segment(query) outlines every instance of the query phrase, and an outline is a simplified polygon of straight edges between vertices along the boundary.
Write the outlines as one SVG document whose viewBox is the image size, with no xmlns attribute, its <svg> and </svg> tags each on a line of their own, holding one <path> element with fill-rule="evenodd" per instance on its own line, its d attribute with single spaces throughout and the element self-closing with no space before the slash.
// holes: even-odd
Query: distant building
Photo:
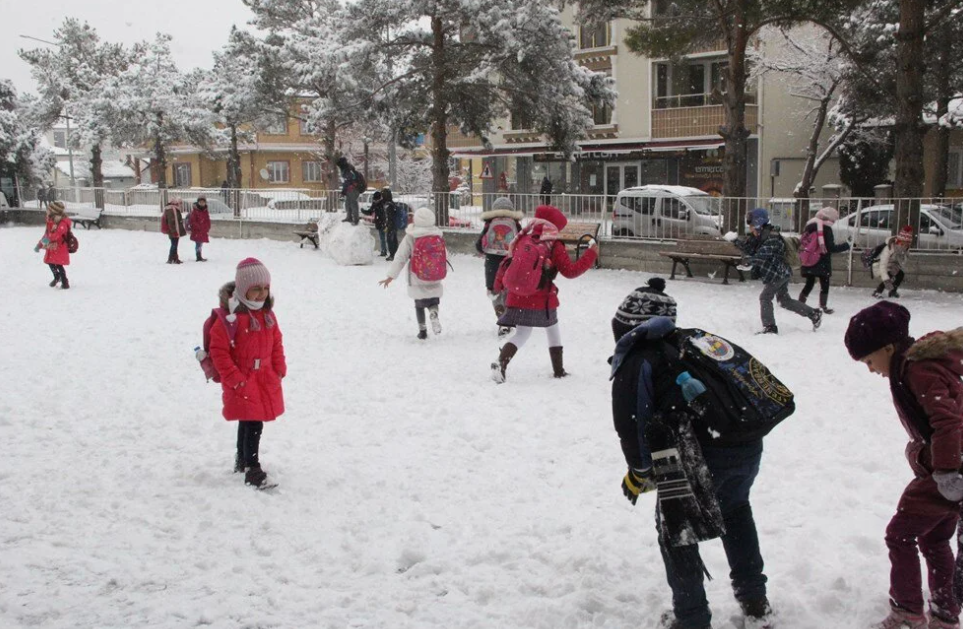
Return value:
<svg viewBox="0 0 963 629">
<path fill-rule="evenodd" d="M 79 187 L 89 187 L 93 185 L 90 169 L 90 147 L 80 147 L 72 150 L 68 149 L 69 132 L 65 124 L 60 123 L 44 134 L 41 144 L 54 154 L 57 161 L 53 170 L 47 174 L 46 183 L 50 183 L 59 188 L 66 188 L 75 185 Z M 128 188 L 139 183 L 135 168 L 131 166 L 134 160 L 109 145 L 102 148 L 102 171 L 104 178 L 104 188 Z M 73 165 L 73 184 L 71 180 L 71 160 Z"/>
</svg>

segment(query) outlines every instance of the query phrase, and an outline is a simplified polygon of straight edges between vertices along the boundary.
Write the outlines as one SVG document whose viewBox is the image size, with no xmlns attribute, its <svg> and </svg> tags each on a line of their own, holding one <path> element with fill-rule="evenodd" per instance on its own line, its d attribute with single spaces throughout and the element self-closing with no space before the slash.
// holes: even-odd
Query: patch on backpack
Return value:
<svg viewBox="0 0 963 629">
<path fill-rule="evenodd" d="M 785 405 L 792 399 L 793 395 L 791 391 L 775 378 L 771 372 L 755 358 L 749 360 L 749 372 L 752 379 L 758 386 L 766 397 L 780 404 Z"/>
<path fill-rule="evenodd" d="M 724 339 L 710 334 L 706 334 L 700 337 L 691 339 L 691 343 L 701 351 L 706 356 L 719 362 L 725 362 L 732 359 L 735 355 L 735 349 Z"/>
</svg>

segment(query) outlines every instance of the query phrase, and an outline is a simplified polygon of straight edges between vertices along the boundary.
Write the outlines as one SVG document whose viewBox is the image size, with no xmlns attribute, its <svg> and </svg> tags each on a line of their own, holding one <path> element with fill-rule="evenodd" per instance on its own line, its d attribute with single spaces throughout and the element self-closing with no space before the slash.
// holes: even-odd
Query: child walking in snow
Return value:
<svg viewBox="0 0 963 629">
<path fill-rule="evenodd" d="M 35 251 L 45 250 L 44 263 L 47 264 L 53 274 L 53 279 L 50 283 L 49 287 L 56 287 L 59 283 L 63 289 L 69 289 L 70 285 L 64 267 L 70 264 L 70 254 L 67 241 L 72 222 L 65 214 L 65 205 L 59 201 L 52 201 L 48 206 L 45 234 L 35 247 Z"/>
<path fill-rule="evenodd" d="M 169 201 L 163 213 L 161 223 L 161 232 L 169 237 L 170 243 L 169 255 L 167 264 L 180 264 L 183 262 L 179 258 L 178 250 L 179 238 L 186 235 L 186 230 L 182 214 L 182 200 L 178 197 L 173 197 Z"/>
<path fill-rule="evenodd" d="M 422 207 L 414 213 L 414 224 L 408 228 L 405 238 L 400 244 L 388 269 L 388 277 L 378 283 L 386 288 L 399 276 L 407 263 L 408 293 L 415 302 L 415 308 L 419 331 L 417 338 L 421 340 L 427 339 L 426 309 L 430 320 L 433 333 L 437 335 L 442 332 L 439 316 L 440 299 L 443 295 L 442 281 L 447 275 L 447 254 L 443 232 L 435 224 L 435 215 L 430 209 Z"/>
<path fill-rule="evenodd" d="M 874 271 L 882 281 L 872 295 L 877 298 L 882 298 L 884 291 L 888 291 L 887 295 L 891 298 L 899 298 L 898 289 L 905 277 L 905 269 L 913 236 L 912 226 L 906 225 L 901 230 L 898 235 L 888 238 L 885 246 L 881 252 L 879 259 L 874 266 Z"/>
<path fill-rule="evenodd" d="M 496 362 L 491 364 L 491 377 L 497 383 L 505 383 L 508 364 L 530 338 L 534 327 L 545 328 L 548 336 L 550 358 L 555 378 L 567 377 L 563 362 L 563 349 L 556 311 L 560 304 L 554 280 L 559 273 L 570 280 L 579 277 L 591 268 L 597 257 L 597 243 L 593 242 L 583 256 L 576 263 L 571 260 L 563 243 L 558 240 L 558 234 L 567 224 L 567 219 L 560 210 L 552 206 L 539 206 L 536 210 L 534 220 L 523 229 L 513 242 L 510 254 L 499 268 L 493 288 L 497 292 L 508 289 L 506 301 L 507 310 L 498 322 L 500 326 L 515 327 L 515 333 L 502 348 Z M 521 294 L 506 285 L 506 277 L 515 259 L 521 257 L 522 249 L 530 247 L 539 257 L 540 270 L 538 288 L 529 294 Z"/>
<path fill-rule="evenodd" d="M 954 559 L 950 544 L 957 526 L 963 492 L 963 478 L 960 474 L 963 425 L 963 327 L 947 332 L 934 332 L 916 341 L 909 334 L 910 313 L 905 307 L 884 300 L 861 311 L 851 319 L 845 338 L 846 347 L 853 359 L 865 363 L 870 371 L 888 379 L 896 411 L 910 439 L 906 449 L 908 462 L 916 477 L 904 490 L 895 514 L 886 529 L 886 541 L 891 562 L 890 613 L 875 629 L 959 629 L 960 602 L 954 592 Z M 921 552 L 926 562 L 930 596 L 929 621 L 925 615 L 919 556 Z"/>
<path fill-rule="evenodd" d="M 247 258 L 238 263 L 234 282 L 223 286 L 219 293 L 221 305 L 229 313 L 222 324 L 215 321 L 210 330 L 210 355 L 221 381 L 224 419 L 238 422 L 235 472 L 245 472 L 245 483 L 259 488 L 267 484 L 267 474 L 260 468 L 259 445 L 264 422 L 273 421 L 284 412 L 282 381 L 287 371 L 282 335 L 273 310 L 273 300 L 270 289 L 271 277 L 267 268 L 256 258 Z"/>
<path fill-rule="evenodd" d="M 799 296 L 799 302 L 805 303 L 818 277 L 820 284 L 819 302 L 822 312 L 826 314 L 833 314 L 834 310 L 828 307 L 828 298 L 832 273 L 832 254 L 847 252 L 851 245 L 847 242 L 839 245 L 835 244 L 834 235 L 831 227 L 839 218 L 838 211 L 831 207 L 823 207 L 817 212 L 815 217 L 808 222 L 803 232 L 803 242 L 800 249 L 800 255 L 803 265 L 801 271 L 802 276 L 806 278 L 806 282 Z M 806 256 L 815 258 L 814 264 L 807 264 Z M 816 247 L 807 247 L 812 253 L 806 252 L 808 241 Z"/>
<path fill-rule="evenodd" d="M 211 221 L 206 199 L 203 195 L 197 199 L 193 206 L 188 218 L 188 222 L 190 229 L 190 238 L 195 244 L 196 261 L 203 262 L 208 260 L 202 256 L 203 244 L 209 242 L 209 234 L 211 226 Z"/>
<path fill-rule="evenodd" d="M 476 243 L 476 248 L 479 253 L 485 255 L 485 269 L 486 287 L 496 315 L 496 320 L 505 314 L 506 291 L 495 292 L 494 286 L 499 267 L 509 252 L 511 243 L 522 229 L 520 222 L 525 214 L 516 210 L 510 198 L 500 197 L 494 200 L 491 209 L 482 213 L 481 217 L 484 222 L 484 227 Z M 499 325 L 499 339 L 511 333 L 511 328 Z"/>
<path fill-rule="evenodd" d="M 751 233 L 746 239 L 733 241 L 747 256 L 753 279 L 762 279 L 764 287 L 760 297 L 761 317 L 763 325 L 763 334 L 778 334 L 778 328 L 775 321 L 772 300 L 776 299 L 781 307 L 810 319 L 814 329 L 818 329 L 821 323 L 821 312 L 791 298 L 788 291 L 788 287 L 792 274 L 792 269 L 786 261 L 786 245 L 777 228 L 769 223 L 769 214 L 765 209 L 757 208 L 748 213 L 747 220 Z"/>
</svg>

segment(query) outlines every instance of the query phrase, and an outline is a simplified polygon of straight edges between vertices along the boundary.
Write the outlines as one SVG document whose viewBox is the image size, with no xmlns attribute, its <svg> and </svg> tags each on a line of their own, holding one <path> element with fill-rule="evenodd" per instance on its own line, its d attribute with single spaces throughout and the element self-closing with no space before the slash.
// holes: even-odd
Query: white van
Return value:
<svg viewBox="0 0 963 629">
<path fill-rule="evenodd" d="M 665 185 L 646 185 L 624 189 L 617 194 L 613 216 L 613 235 L 625 237 L 668 238 L 696 235 L 721 237 L 721 202 L 704 191 L 692 187 Z"/>
</svg>

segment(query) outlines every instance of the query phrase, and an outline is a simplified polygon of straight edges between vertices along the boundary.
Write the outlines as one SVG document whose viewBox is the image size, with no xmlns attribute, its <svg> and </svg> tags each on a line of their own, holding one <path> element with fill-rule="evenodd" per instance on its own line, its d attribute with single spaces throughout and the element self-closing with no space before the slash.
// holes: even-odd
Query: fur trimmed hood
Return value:
<svg viewBox="0 0 963 629">
<path fill-rule="evenodd" d="M 946 358 L 953 353 L 963 354 L 963 326 L 956 329 L 944 332 L 933 332 L 919 339 L 907 350 L 906 355 L 908 361 L 938 360 Z M 955 371 L 963 374 L 963 363 Z"/>
<path fill-rule="evenodd" d="M 233 280 L 223 285 L 218 292 L 219 303 L 220 307 L 230 312 L 230 300 L 234 293 L 236 284 Z M 273 295 L 269 294 L 263 307 L 264 312 L 273 310 Z M 242 304 L 238 304 L 235 313 L 243 313 L 247 312 L 247 308 Z"/>
<path fill-rule="evenodd" d="M 489 210 L 482 213 L 479 217 L 484 221 L 491 220 L 497 218 L 506 218 L 513 219 L 520 222 L 524 217 L 524 213 L 522 211 L 502 210 Z"/>
</svg>

